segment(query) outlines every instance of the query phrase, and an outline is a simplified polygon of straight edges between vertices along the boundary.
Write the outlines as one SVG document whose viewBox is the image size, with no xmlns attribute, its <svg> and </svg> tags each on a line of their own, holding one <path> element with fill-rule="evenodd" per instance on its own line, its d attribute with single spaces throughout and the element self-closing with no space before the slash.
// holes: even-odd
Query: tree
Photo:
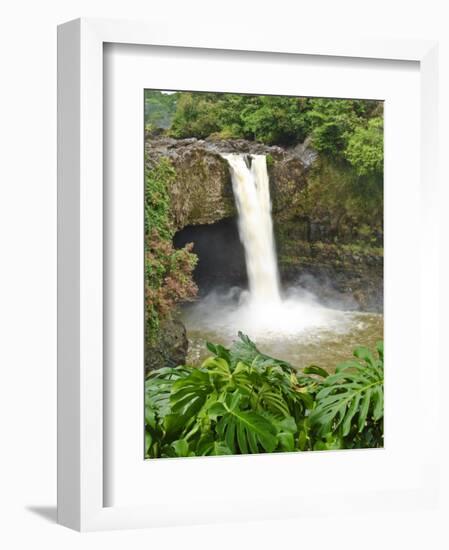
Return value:
<svg viewBox="0 0 449 550">
<path fill-rule="evenodd" d="M 170 127 L 172 122 L 173 117 L 176 110 L 177 97 L 177 93 L 172 94 L 162 93 L 161 91 L 145 90 L 145 126 L 149 126 L 155 128 L 160 128 L 165 129 Z"/>
<path fill-rule="evenodd" d="M 355 169 L 358 175 L 363 176 L 367 176 L 375 174 L 382 174 L 383 170 L 383 119 L 379 117 L 369 119 L 366 126 L 358 126 L 350 136 L 348 140 L 345 152 L 345 156 L 349 162 Z"/>
</svg>

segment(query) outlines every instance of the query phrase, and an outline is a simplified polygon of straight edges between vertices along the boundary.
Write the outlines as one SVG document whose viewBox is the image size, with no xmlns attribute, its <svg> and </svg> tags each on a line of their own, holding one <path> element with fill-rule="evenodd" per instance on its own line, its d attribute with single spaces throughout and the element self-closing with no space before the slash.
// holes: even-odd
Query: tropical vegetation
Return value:
<svg viewBox="0 0 449 550">
<path fill-rule="evenodd" d="M 200 138 L 231 139 L 242 138 L 272 145 L 291 146 L 310 138 L 311 143 L 316 150 L 337 162 L 343 162 L 352 167 L 359 176 L 382 178 L 383 168 L 383 104 L 377 101 L 346 99 L 310 98 L 279 96 L 197 92 L 179 92 L 171 94 L 148 90 L 145 96 L 147 112 L 146 124 L 149 131 L 157 129 L 164 130 L 171 136 L 177 138 L 195 137 Z"/>
<path fill-rule="evenodd" d="M 354 350 L 354 358 L 338 365 L 332 374 L 314 365 L 299 371 L 287 362 L 266 355 L 245 335 L 239 332 L 239 339 L 229 349 L 217 344 L 206 344 L 211 354 L 199 367 L 183 365 L 172 368 L 161 368 L 150 373 L 145 382 L 145 458 L 241 454 L 383 447 L 383 413 L 384 391 L 383 344 L 379 341 L 375 354 L 363 346 Z"/>
<path fill-rule="evenodd" d="M 275 235 L 282 265 L 296 265 L 298 257 L 310 248 L 309 261 L 324 265 L 331 275 L 342 271 L 341 258 L 350 257 L 354 262 L 366 259 L 366 273 L 383 253 L 383 105 L 380 101 L 189 92 L 165 93 L 148 89 L 145 93 L 145 265 L 145 361 L 167 346 L 164 335 L 179 312 L 179 305 L 195 299 L 198 291 L 193 275 L 198 259 L 190 244 L 177 248 L 172 244 L 176 229 L 172 219 L 170 193 L 179 176 L 172 158 L 148 154 L 154 139 L 162 137 L 162 145 L 186 138 L 217 140 L 248 140 L 289 149 L 304 144 L 318 154 L 307 172 L 307 184 L 294 190 L 301 199 L 289 206 L 288 219 L 279 211 L 274 218 Z M 207 343 L 210 356 L 200 364 L 186 364 L 185 352 L 181 361 L 159 357 L 157 366 L 146 364 L 145 393 L 145 458 L 174 457 L 383 447 L 383 345 L 379 342 L 375 351 L 357 346 L 352 357 L 329 371 L 314 365 L 299 369 L 285 361 L 263 354 L 248 336 L 239 333 L 239 339 L 228 348 L 218 344 Z M 269 171 L 276 170 L 276 155 L 266 154 Z"/>
<path fill-rule="evenodd" d="M 145 172 L 145 275 L 145 307 L 146 325 L 145 335 L 147 348 L 151 348 L 159 334 L 159 327 L 162 320 L 168 318 L 174 313 L 176 304 L 190 300 L 197 294 L 197 288 L 193 280 L 192 275 L 197 259 L 196 255 L 191 252 L 192 244 L 179 249 L 174 248 L 173 243 L 174 228 L 170 218 L 170 204 L 168 188 L 175 176 L 175 172 L 168 159 L 162 158 L 160 162 Z"/>
</svg>

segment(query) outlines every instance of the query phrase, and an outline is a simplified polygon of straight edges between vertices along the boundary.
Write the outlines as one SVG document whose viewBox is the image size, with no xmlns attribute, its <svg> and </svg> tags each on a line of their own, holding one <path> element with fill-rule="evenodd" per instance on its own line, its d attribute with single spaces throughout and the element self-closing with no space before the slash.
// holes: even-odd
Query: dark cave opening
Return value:
<svg viewBox="0 0 449 550">
<path fill-rule="evenodd" d="M 247 279 L 244 250 L 239 237 L 237 222 L 237 218 L 227 218 L 212 224 L 187 226 L 175 234 L 173 241 L 175 247 L 180 248 L 191 241 L 194 245 L 193 251 L 198 257 L 198 262 L 193 275 L 195 281 L 199 288 L 199 296 L 203 295 L 214 289 L 224 290 L 234 286 L 247 287 Z"/>
</svg>

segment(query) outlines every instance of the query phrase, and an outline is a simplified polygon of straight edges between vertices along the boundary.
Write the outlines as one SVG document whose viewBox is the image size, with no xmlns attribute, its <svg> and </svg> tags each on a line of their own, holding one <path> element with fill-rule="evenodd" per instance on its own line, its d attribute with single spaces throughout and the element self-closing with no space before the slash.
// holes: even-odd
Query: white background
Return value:
<svg viewBox="0 0 449 550">
<path fill-rule="evenodd" d="M 440 38 L 445 72 L 449 65 L 448 19 L 443 10 L 444 2 L 382 1 L 363 3 L 359 1 L 275 2 L 229 0 L 220 3 L 172 0 L 167 3 L 135 0 L 19 1 L 2 6 L 0 110 L 1 152 L 0 245 L 1 257 L 0 284 L 0 363 L 1 367 L 0 398 L 0 545 L 4 548 L 34 547 L 59 548 L 144 548 L 260 548 L 312 546 L 316 548 L 365 548 L 393 547 L 442 549 L 449 547 L 449 536 L 446 528 L 448 509 L 417 514 L 378 515 L 374 518 L 361 514 L 355 517 L 303 520 L 111 533 L 77 534 L 54 524 L 56 487 L 56 133 L 56 24 L 82 15 L 133 19 L 168 18 L 179 17 L 198 34 L 209 19 L 227 22 L 232 33 L 232 25 L 265 26 L 268 33 L 336 33 L 365 32 L 370 35 Z M 449 121 L 447 102 L 440 102 L 440 151 L 449 151 L 445 129 Z M 448 72 L 441 77 L 440 97 L 449 97 Z M 442 213 L 449 205 L 448 188 L 442 188 Z M 447 251 L 445 255 L 442 279 L 448 279 Z M 441 437 L 447 457 L 447 426 Z M 446 214 L 443 218 L 446 249 L 448 235 Z M 444 494 L 448 494 L 447 474 L 443 471 Z M 442 311 L 448 311 L 447 292 Z M 442 165 L 448 154 L 441 154 Z M 447 417 L 447 407 L 440 412 Z M 422 444 L 417 434 L 416 446 Z"/>
</svg>

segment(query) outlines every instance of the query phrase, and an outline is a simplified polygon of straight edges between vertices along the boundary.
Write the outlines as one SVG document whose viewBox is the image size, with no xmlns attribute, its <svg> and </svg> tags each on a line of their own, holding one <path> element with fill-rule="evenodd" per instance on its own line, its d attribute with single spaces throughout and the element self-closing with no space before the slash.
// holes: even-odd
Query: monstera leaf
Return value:
<svg viewBox="0 0 449 550">
<path fill-rule="evenodd" d="M 208 434 L 200 439 L 198 443 L 197 450 L 197 454 L 200 456 L 209 456 L 230 455 L 233 453 L 229 448 L 224 441 L 219 440 L 215 440 L 213 434 Z"/>
<path fill-rule="evenodd" d="M 156 413 L 161 418 L 171 412 L 170 401 L 170 395 L 175 382 L 189 375 L 191 371 L 187 368 L 183 366 L 164 368 L 151 372 L 145 382 L 145 413 L 147 420 L 147 424 L 152 425 L 148 419 L 153 418 Z"/>
<path fill-rule="evenodd" d="M 208 396 L 213 390 L 210 380 L 209 373 L 198 369 L 193 369 L 187 377 L 176 381 L 173 385 L 170 397 L 170 403 L 172 412 L 189 418 L 195 415 L 205 403 Z"/>
<path fill-rule="evenodd" d="M 259 351 L 254 342 L 246 335 L 239 331 L 238 334 L 239 340 L 234 341 L 229 351 L 232 365 L 236 364 L 240 361 L 250 365 L 264 366 L 271 365 L 278 365 L 290 369 L 294 368 L 290 364 L 285 361 L 271 357 Z"/>
<path fill-rule="evenodd" d="M 217 432 L 221 440 L 225 442 L 228 448 L 234 453 L 238 451 L 243 454 L 252 453 L 258 453 L 262 451 L 269 452 L 274 451 L 277 446 L 278 442 L 276 435 L 276 429 L 269 420 L 260 414 L 249 410 L 242 410 L 238 407 L 242 396 L 237 392 L 231 395 L 223 402 L 218 402 L 211 406 L 209 410 L 209 415 L 218 419 L 217 426 Z"/>
<path fill-rule="evenodd" d="M 362 432 L 368 419 L 372 419 L 375 423 L 383 417 L 383 407 L 384 397 L 383 388 L 384 380 L 383 357 L 383 345 L 377 344 L 378 358 L 374 357 L 369 349 L 361 347 L 356 349 L 353 354 L 359 361 L 352 360 L 339 365 L 334 374 L 325 377 L 321 384 L 321 388 L 316 395 L 316 406 L 312 411 L 309 418 L 311 425 L 318 428 L 318 434 L 323 436 L 329 432 L 335 432 L 338 428 L 343 437 L 347 436 L 355 424 L 357 432 Z"/>
<path fill-rule="evenodd" d="M 287 363 L 264 355 L 247 336 L 239 332 L 239 340 L 229 349 L 217 344 L 208 344 L 208 349 L 214 354 L 197 367 L 183 366 L 160 369 L 149 374 L 145 382 L 145 456 L 149 458 L 217 455 L 354 448 L 378 447 L 383 444 L 383 348 L 379 343 L 376 357 L 366 348 L 357 348 L 354 353 L 355 358 L 339 365 L 333 375 L 314 365 L 299 372 Z"/>
</svg>

